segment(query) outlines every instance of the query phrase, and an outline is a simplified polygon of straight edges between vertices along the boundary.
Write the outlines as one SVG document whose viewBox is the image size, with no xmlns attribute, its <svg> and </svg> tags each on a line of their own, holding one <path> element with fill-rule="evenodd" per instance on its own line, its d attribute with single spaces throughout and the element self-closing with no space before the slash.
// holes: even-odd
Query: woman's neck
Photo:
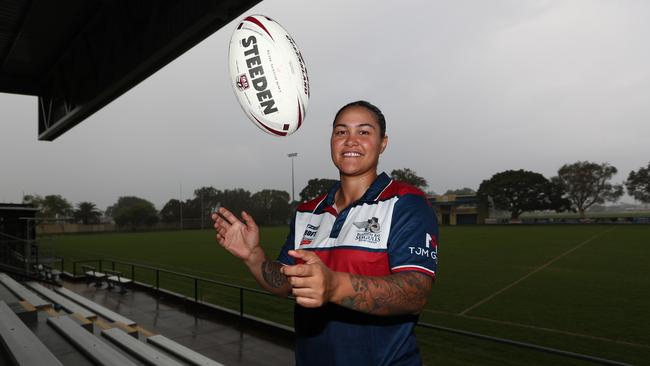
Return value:
<svg viewBox="0 0 650 366">
<path fill-rule="evenodd" d="M 377 177 L 376 171 L 372 171 L 359 176 L 352 176 L 340 175 L 341 184 L 340 189 L 336 192 L 335 203 L 338 211 L 341 212 L 351 204 L 361 198 Z"/>
</svg>

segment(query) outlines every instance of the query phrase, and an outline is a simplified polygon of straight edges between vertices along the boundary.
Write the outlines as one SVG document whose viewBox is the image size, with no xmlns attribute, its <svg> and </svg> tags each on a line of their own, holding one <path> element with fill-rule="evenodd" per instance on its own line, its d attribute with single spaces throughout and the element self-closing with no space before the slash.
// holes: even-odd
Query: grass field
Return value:
<svg viewBox="0 0 650 366">
<path fill-rule="evenodd" d="M 441 231 L 438 279 L 420 321 L 542 345 L 638 365 L 650 364 L 650 255 L 650 225 L 627 226 L 566 225 L 562 226 L 481 226 L 443 227 Z M 250 287 L 257 287 L 243 266 L 215 244 L 211 230 L 119 234 L 71 235 L 54 237 L 50 244 L 57 254 L 65 257 L 67 270 L 71 271 L 72 261 L 101 258 L 140 263 Z M 468 365 L 586 365 L 586 362 L 428 329 L 418 329 L 418 338 L 426 364 Z M 246 295 L 246 309 L 255 315 L 290 324 L 292 304 L 287 300 L 260 295 Z M 200 298 L 227 306 L 238 307 L 238 291 L 207 286 L 200 287 Z M 262 230 L 262 243 L 270 257 L 276 255 L 288 229 L 272 227 Z M 161 286 L 192 297 L 194 292 L 187 280 L 162 274 L 160 280 Z M 153 272 L 138 269 L 136 275 L 138 281 L 153 282 Z M 119 268 L 128 275 L 129 267 Z"/>
</svg>

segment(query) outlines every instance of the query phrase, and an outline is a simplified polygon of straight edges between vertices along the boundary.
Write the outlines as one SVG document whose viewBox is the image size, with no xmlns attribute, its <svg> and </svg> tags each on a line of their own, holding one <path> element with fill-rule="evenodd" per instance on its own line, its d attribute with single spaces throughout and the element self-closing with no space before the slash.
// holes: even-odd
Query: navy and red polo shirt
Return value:
<svg viewBox="0 0 650 366">
<path fill-rule="evenodd" d="M 289 250 L 300 249 L 314 251 L 331 270 L 370 276 L 384 276 L 403 271 L 416 271 L 435 278 L 437 262 L 437 249 L 438 227 L 435 213 L 422 191 L 410 185 L 392 180 L 387 174 L 381 173 L 361 198 L 340 213 L 334 208 L 335 194 L 340 187 L 340 182 L 334 185 L 328 193 L 298 206 L 288 237 L 278 257 L 278 261 L 287 265 L 295 265 L 295 260 L 287 254 Z M 318 308 L 295 307 L 296 349 L 296 363 L 300 365 L 411 365 L 422 364 L 413 330 L 418 319 L 418 315 L 379 316 L 362 313 L 331 303 Z"/>
</svg>

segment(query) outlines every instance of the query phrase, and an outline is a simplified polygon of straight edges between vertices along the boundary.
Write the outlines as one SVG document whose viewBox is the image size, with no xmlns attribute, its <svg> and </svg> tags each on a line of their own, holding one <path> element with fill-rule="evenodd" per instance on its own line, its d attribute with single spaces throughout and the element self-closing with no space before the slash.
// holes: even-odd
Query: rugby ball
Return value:
<svg viewBox="0 0 650 366">
<path fill-rule="evenodd" d="M 261 15 L 252 15 L 245 18 L 239 23 L 231 38 L 229 49 L 229 64 L 232 87 L 244 112 L 253 123 L 267 133 L 278 136 L 286 136 L 296 131 L 303 124 L 310 94 L 307 71 L 303 57 L 294 40 L 282 26 L 268 17 Z"/>
</svg>

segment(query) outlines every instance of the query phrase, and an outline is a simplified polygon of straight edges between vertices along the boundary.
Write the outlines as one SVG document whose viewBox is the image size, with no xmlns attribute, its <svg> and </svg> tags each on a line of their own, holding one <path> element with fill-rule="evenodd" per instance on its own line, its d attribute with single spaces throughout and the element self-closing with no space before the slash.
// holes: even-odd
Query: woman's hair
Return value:
<svg viewBox="0 0 650 366">
<path fill-rule="evenodd" d="M 385 117 L 379 108 L 372 104 L 368 102 L 363 100 L 352 102 L 345 105 L 341 108 L 339 110 L 336 114 L 333 123 L 335 123 L 341 113 L 346 109 L 350 107 L 362 107 L 373 113 L 380 127 L 380 135 L 382 138 L 385 137 L 386 125 Z"/>
</svg>

